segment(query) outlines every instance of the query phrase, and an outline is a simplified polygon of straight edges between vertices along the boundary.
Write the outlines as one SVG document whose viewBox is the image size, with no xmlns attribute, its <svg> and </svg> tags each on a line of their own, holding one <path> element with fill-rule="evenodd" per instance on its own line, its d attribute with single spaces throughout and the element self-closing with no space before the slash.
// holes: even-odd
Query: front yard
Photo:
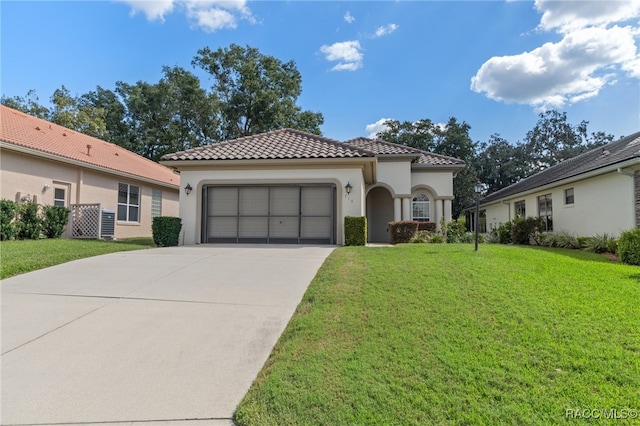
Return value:
<svg viewBox="0 0 640 426">
<path fill-rule="evenodd" d="M 601 424 L 633 424 L 640 409 L 640 268 L 609 262 L 603 256 L 571 250 L 493 245 L 483 245 L 477 254 L 470 245 L 432 245 L 416 244 L 385 248 L 337 248 L 320 270 L 266 364 L 236 412 L 236 421 L 241 425 L 440 424 L 536 424 L 594 424 L 594 419 L 575 419 L 575 410 L 580 409 L 579 415 L 599 415 Z M 618 420 L 603 419 L 614 413 Z"/>
<path fill-rule="evenodd" d="M 115 252 L 141 249 L 155 247 L 152 238 L 136 238 L 119 241 L 85 240 L 57 239 L 0 241 L 0 280 L 16 275 L 82 258 Z"/>
</svg>

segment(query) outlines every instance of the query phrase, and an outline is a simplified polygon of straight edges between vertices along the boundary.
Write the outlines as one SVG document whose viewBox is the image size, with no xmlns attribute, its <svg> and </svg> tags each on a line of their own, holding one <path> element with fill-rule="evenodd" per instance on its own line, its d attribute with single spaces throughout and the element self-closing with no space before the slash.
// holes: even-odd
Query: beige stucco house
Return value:
<svg viewBox="0 0 640 426">
<path fill-rule="evenodd" d="M 113 144 L 77 132 L 4 106 L 0 106 L 0 197 L 20 203 L 29 200 L 45 205 L 61 205 L 71 209 L 70 225 L 65 232 L 65 237 L 84 238 L 121 238 L 141 236 L 151 236 L 151 223 L 154 216 L 177 216 L 180 176 L 170 169 Z"/>
<path fill-rule="evenodd" d="M 569 233 L 578 236 L 591 236 L 605 233 L 616 236 L 622 231 L 640 225 L 640 131 L 602 147 L 592 150 L 560 163 L 519 182 L 487 196 L 480 203 L 481 210 L 486 218 L 487 232 L 518 216 L 524 217 L 543 217 L 548 231 Z"/>
<path fill-rule="evenodd" d="M 342 143 L 334 140 L 292 129 L 283 129 L 197 148 L 164 156 L 160 163 L 179 170 L 183 189 L 180 193 L 180 214 L 183 224 L 185 244 L 214 243 L 243 243 L 344 244 L 343 228 L 345 216 L 368 216 L 369 240 L 373 242 L 389 242 L 388 222 L 396 220 L 422 220 L 439 222 L 440 218 L 451 219 L 451 202 L 453 198 L 453 177 L 466 165 L 460 160 L 382 141 L 360 138 Z"/>
</svg>

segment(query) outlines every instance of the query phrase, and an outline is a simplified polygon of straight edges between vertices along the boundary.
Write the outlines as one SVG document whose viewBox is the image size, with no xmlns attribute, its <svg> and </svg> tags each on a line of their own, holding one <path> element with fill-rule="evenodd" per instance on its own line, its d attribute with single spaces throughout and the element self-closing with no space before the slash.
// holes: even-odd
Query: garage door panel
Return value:
<svg viewBox="0 0 640 426">
<path fill-rule="evenodd" d="M 237 215 L 238 211 L 238 188 L 233 188 L 218 187 L 214 188 L 210 188 L 208 192 L 208 214 L 213 216 L 218 215 Z"/>
<path fill-rule="evenodd" d="M 269 188 L 263 187 L 244 187 L 239 189 L 239 213 L 241 216 L 246 215 L 269 215 Z"/>
<path fill-rule="evenodd" d="M 331 244 L 335 242 L 335 187 L 326 185 L 222 186 L 212 186 L 207 187 L 207 195 L 205 218 L 206 233 L 205 242 L 263 243 L 286 243 Z"/>
<path fill-rule="evenodd" d="M 208 220 L 208 238 L 235 238 L 237 234 L 238 218 L 236 217 L 209 217 Z"/>
<path fill-rule="evenodd" d="M 299 187 L 272 187 L 270 195 L 270 211 L 271 215 L 293 215 L 297 216 L 299 213 L 299 203 L 300 191 Z"/>
<path fill-rule="evenodd" d="M 333 203 L 332 202 L 332 190 L 328 187 L 303 187 L 301 197 L 301 211 L 302 215 L 331 215 Z"/>
<path fill-rule="evenodd" d="M 240 217 L 239 220 L 238 236 L 241 238 L 254 237 L 260 237 L 267 238 L 269 233 L 268 224 L 268 217 Z"/>
</svg>

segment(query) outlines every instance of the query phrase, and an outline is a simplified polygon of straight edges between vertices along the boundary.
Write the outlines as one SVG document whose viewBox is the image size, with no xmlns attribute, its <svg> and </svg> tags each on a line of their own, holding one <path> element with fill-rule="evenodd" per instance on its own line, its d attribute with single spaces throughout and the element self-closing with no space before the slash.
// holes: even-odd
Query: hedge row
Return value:
<svg viewBox="0 0 640 426">
<path fill-rule="evenodd" d="M 436 228 L 436 222 L 399 221 L 396 221 L 394 222 L 390 222 L 389 225 L 391 244 L 407 243 L 411 241 L 418 233 L 422 231 L 435 232 Z"/>
<path fill-rule="evenodd" d="M 68 221 L 70 211 L 67 208 L 59 206 L 40 205 L 34 202 L 27 202 L 23 204 L 18 204 L 10 200 L 2 199 L 0 202 L 0 240 L 4 241 L 16 239 L 38 239 L 42 236 L 49 238 L 60 238 Z"/>
</svg>

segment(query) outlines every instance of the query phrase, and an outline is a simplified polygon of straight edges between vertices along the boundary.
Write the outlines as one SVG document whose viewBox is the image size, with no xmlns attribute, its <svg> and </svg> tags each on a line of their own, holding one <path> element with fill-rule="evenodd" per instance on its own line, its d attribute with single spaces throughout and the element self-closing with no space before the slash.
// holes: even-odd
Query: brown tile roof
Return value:
<svg viewBox="0 0 640 426">
<path fill-rule="evenodd" d="M 162 157 L 162 161 L 215 160 L 258 160 L 281 159 L 309 159 L 332 158 L 358 158 L 375 157 L 374 153 L 321 136 L 292 129 L 281 129 L 275 131 L 243 137 L 166 155 Z"/>
<path fill-rule="evenodd" d="M 125 149 L 117 145 L 89 136 L 23 113 L 0 104 L 0 140 L 15 145 L 28 148 L 67 159 L 78 161 L 88 165 L 132 175 L 172 186 L 179 187 L 180 177 L 170 169 Z M 88 153 L 87 145 L 91 146 Z"/>
<path fill-rule="evenodd" d="M 582 174 L 618 164 L 633 159 L 640 159 L 640 131 L 601 147 L 589 151 L 572 158 L 566 160 L 507 187 L 488 195 L 479 202 L 484 204 L 498 200 L 566 179 L 576 177 Z"/>
<path fill-rule="evenodd" d="M 414 148 L 385 141 L 361 137 L 344 142 L 347 144 L 371 151 L 381 156 L 388 155 L 416 154 L 416 158 L 413 162 L 418 165 L 455 166 L 463 166 L 466 164 L 462 160 L 455 158 L 428 152 Z"/>
</svg>

